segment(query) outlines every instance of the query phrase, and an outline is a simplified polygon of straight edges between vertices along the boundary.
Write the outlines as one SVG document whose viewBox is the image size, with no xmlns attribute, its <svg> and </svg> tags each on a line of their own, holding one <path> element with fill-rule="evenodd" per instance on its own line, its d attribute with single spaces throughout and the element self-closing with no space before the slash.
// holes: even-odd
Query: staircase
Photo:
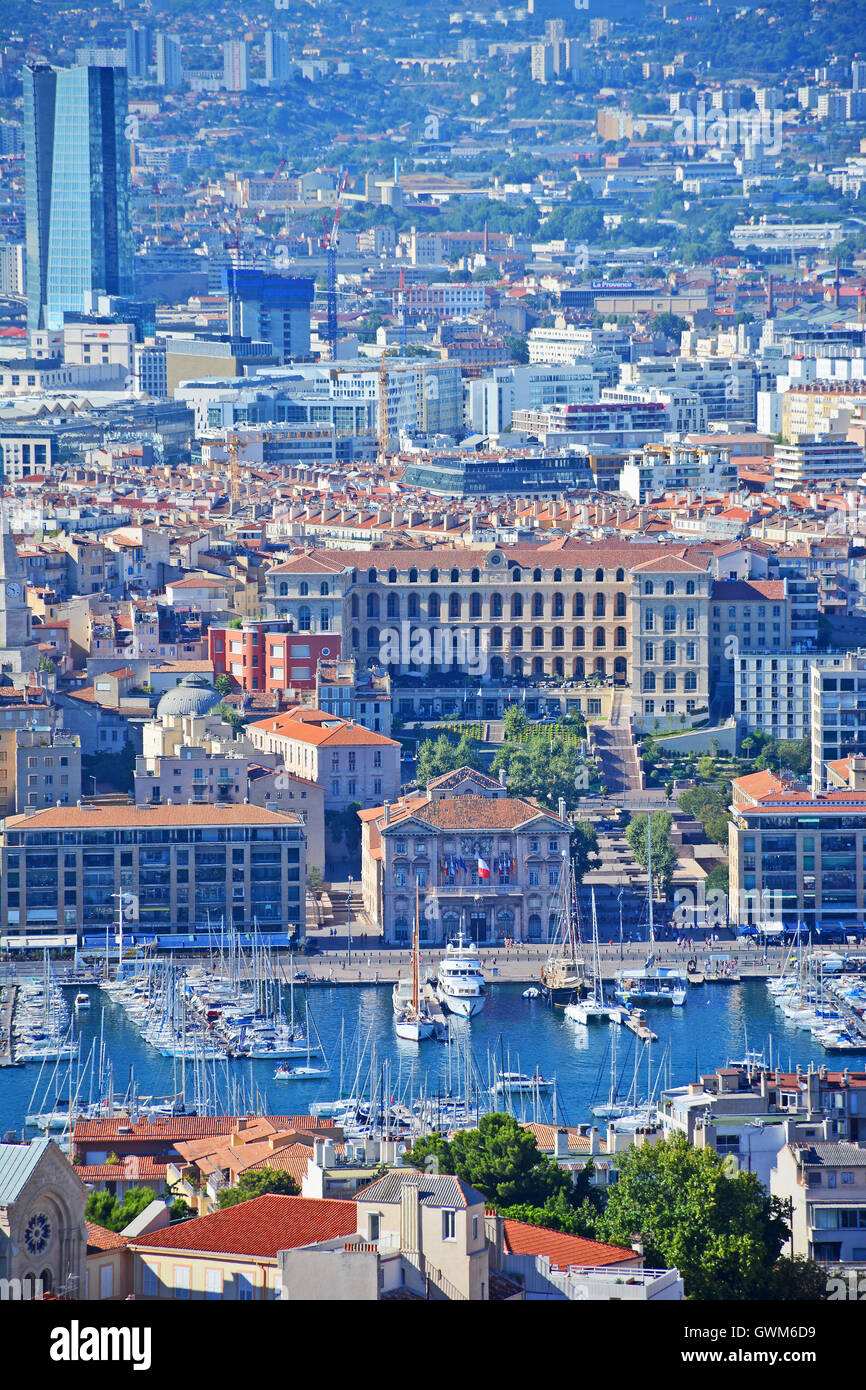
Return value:
<svg viewBox="0 0 866 1390">
<path fill-rule="evenodd" d="M 593 730 L 595 751 L 599 758 L 601 779 L 611 796 L 618 796 L 643 790 L 643 776 L 630 725 L 597 725 Z"/>
</svg>

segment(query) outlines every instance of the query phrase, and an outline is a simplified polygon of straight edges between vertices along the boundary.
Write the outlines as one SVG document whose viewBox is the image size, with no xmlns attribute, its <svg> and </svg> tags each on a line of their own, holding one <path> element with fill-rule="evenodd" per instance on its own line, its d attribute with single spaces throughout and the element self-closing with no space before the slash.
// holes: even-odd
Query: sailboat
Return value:
<svg viewBox="0 0 866 1390">
<path fill-rule="evenodd" d="M 611 1018 L 611 1008 L 604 1003 L 601 970 L 595 891 L 591 889 L 593 935 L 592 940 L 591 969 L 591 984 L 587 995 L 566 1005 L 564 1012 L 566 1017 L 579 1024 L 586 1025 L 592 1020 L 605 1021 Z"/>
<path fill-rule="evenodd" d="M 683 971 L 672 967 L 655 966 L 655 940 L 653 918 L 653 893 L 651 828 L 652 812 L 647 814 L 648 852 L 648 893 L 649 953 L 644 966 L 636 970 L 617 971 L 615 997 L 630 1009 L 634 1005 L 661 1004 L 680 1006 L 685 1004 L 687 996 L 687 978 Z"/>
<path fill-rule="evenodd" d="M 555 1005 L 564 1005 L 581 995 L 585 991 L 584 963 L 578 952 L 578 933 L 577 900 L 574 881 L 573 863 L 569 872 L 562 865 L 560 907 L 555 937 L 549 944 L 548 958 L 541 970 L 541 980 L 544 995 L 548 1002 Z"/>
<path fill-rule="evenodd" d="M 628 1099 L 619 1099 L 619 1091 L 620 1079 L 617 1073 L 617 1036 L 615 1028 L 610 1034 L 610 1086 L 607 1100 L 590 1105 L 591 1112 L 595 1117 L 609 1120 L 626 1114 L 629 1108 Z M 626 1065 L 628 1061 L 628 1052 L 626 1058 Z"/>
<path fill-rule="evenodd" d="M 433 1036 L 435 1024 L 433 1019 L 420 1008 L 419 991 L 420 957 L 418 889 L 416 885 L 416 910 L 412 946 L 412 985 L 409 1003 L 395 1018 L 395 1029 L 398 1038 L 415 1043 Z"/>
<path fill-rule="evenodd" d="M 330 1067 L 324 1058 L 324 1065 L 313 1065 L 311 1061 L 310 1026 L 311 1021 L 308 1003 L 306 1009 L 307 1065 L 293 1066 L 282 1063 L 275 1069 L 274 1078 L 278 1080 L 311 1080 L 321 1078 L 330 1075 Z M 324 1052 L 316 1029 L 317 1046 L 316 1050 Z"/>
</svg>

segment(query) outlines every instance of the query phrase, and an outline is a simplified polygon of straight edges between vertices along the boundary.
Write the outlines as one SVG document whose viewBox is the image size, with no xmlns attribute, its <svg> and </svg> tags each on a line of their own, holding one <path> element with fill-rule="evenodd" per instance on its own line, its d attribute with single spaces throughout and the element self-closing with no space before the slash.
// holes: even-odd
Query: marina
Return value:
<svg viewBox="0 0 866 1390">
<path fill-rule="evenodd" d="M 14 1067 L 0 1075 L 0 1123 L 4 1132 L 23 1130 L 27 1115 L 41 1114 L 62 1133 L 71 1097 L 75 1107 L 111 1113 L 106 1093 L 139 1112 L 198 1107 L 206 1112 L 284 1111 L 291 1095 L 290 1109 L 333 1115 L 339 1124 L 377 1094 L 394 1095 L 394 1104 L 423 1111 L 431 1122 L 465 1121 L 489 1109 L 509 1109 L 519 1117 L 576 1124 L 591 1121 L 599 1104 L 623 1110 L 638 1059 L 637 1103 L 648 1098 L 647 1061 L 655 1072 L 663 1055 L 671 1084 L 684 1084 L 752 1045 L 782 1065 L 820 1065 L 829 1059 L 821 1040 L 782 1013 L 764 979 L 745 979 L 721 990 L 710 985 L 691 991 L 688 1007 L 653 1010 L 651 1027 L 638 1011 L 624 1016 L 625 1029 L 605 1024 L 577 1025 L 542 998 L 525 998 L 521 983 L 493 981 L 487 991 L 484 1011 L 471 1020 L 439 1014 L 449 1046 L 417 1046 L 395 1037 L 391 989 L 364 983 L 340 987 L 324 985 L 308 992 L 296 982 L 281 985 L 282 1016 L 290 1018 L 294 993 L 296 1026 L 303 1034 L 308 993 L 315 1017 L 308 1064 L 306 1040 L 296 1068 L 315 1067 L 316 1074 L 295 1074 L 289 1093 L 275 1074 L 274 1057 L 214 1055 L 193 1049 L 191 1055 L 166 1055 L 147 1040 L 114 991 L 90 986 L 91 1006 L 74 1019 L 76 1061 L 44 1062 L 41 1067 Z M 855 1017 L 863 982 L 843 971 L 832 976 L 839 1004 Z M 537 1075 L 555 1085 L 491 1093 L 497 1072 Z M 851 1022 L 855 1045 L 843 1060 L 853 1071 L 866 1065 L 866 1041 Z M 610 1058 L 619 1038 L 618 1086 L 610 1085 Z M 78 986 L 63 986 L 60 990 L 71 1009 Z M 278 1059 L 294 1072 L 293 1059 Z M 652 1033 L 651 1051 L 643 1039 Z"/>
</svg>

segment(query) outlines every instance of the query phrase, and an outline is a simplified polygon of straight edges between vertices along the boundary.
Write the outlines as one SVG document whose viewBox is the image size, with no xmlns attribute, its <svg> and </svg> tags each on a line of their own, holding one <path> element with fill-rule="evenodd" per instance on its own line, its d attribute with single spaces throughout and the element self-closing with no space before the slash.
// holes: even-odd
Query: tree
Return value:
<svg viewBox="0 0 866 1390">
<path fill-rule="evenodd" d="M 719 864 L 715 866 L 707 876 L 704 887 L 706 892 L 721 891 L 727 896 L 729 892 L 729 871 L 728 866 Z"/>
<path fill-rule="evenodd" d="M 828 1299 L 828 1283 L 826 1270 L 814 1261 L 802 1256 L 780 1258 L 773 1270 L 765 1297 L 779 1301 L 823 1301 Z"/>
<path fill-rule="evenodd" d="M 516 1220 L 577 1236 L 594 1238 L 599 1215 L 605 1206 L 602 1192 L 592 1181 L 595 1168 L 590 1158 L 578 1175 L 570 1191 L 558 1191 L 541 1205 L 526 1203 L 514 1205 L 501 1210 L 500 1215 Z"/>
<path fill-rule="evenodd" d="M 227 673 L 219 673 L 214 680 L 214 688 L 222 696 L 228 695 L 232 689 L 231 680 Z"/>
<path fill-rule="evenodd" d="M 477 753 L 474 742 L 468 734 L 463 734 L 457 744 L 443 732 L 436 740 L 426 739 L 421 744 L 417 755 L 416 773 L 419 784 L 425 786 L 433 779 L 464 766 L 478 767 Z"/>
<path fill-rule="evenodd" d="M 144 1210 L 156 1197 L 156 1192 L 148 1187 L 130 1188 L 125 1195 L 123 1203 L 107 1192 L 93 1192 L 88 1198 L 85 1211 L 86 1219 L 115 1232 L 120 1232 Z"/>
<path fill-rule="evenodd" d="M 688 330 L 689 326 L 686 320 L 672 313 L 668 312 L 655 316 L 651 322 L 652 330 L 674 340 L 679 341 L 681 333 Z"/>
<path fill-rule="evenodd" d="M 632 819 L 626 830 L 626 838 L 635 859 L 644 869 L 648 869 L 651 854 L 653 884 L 666 896 L 671 885 L 677 858 L 670 836 L 672 818 L 667 812 L 659 811 L 652 814 L 650 843 L 649 820 L 647 814 L 639 814 Z"/>
<path fill-rule="evenodd" d="M 793 741 L 770 739 L 765 743 L 759 755 L 755 760 L 755 766 L 757 770 L 789 771 L 800 777 L 809 776 L 811 765 L 811 750 L 809 736 L 802 739 Z"/>
<path fill-rule="evenodd" d="M 560 798 L 564 799 L 567 809 L 574 809 L 589 786 L 590 770 L 586 766 L 577 746 L 560 735 L 547 736 L 539 733 L 524 744 L 504 743 L 493 759 L 490 769 L 491 775 L 496 776 L 501 769 L 505 770 L 510 792 L 515 796 L 534 797 L 555 812 Z"/>
<path fill-rule="evenodd" d="M 512 742 L 518 741 L 527 731 L 529 727 L 529 721 L 521 706 L 516 704 L 509 704 L 506 708 L 503 721 L 505 741 Z"/>
<path fill-rule="evenodd" d="M 361 807 L 360 803 L 353 801 L 341 811 L 330 810 L 325 812 L 325 822 L 327 830 L 335 843 L 339 843 L 345 840 L 347 854 L 352 857 L 359 852 L 361 840 L 361 826 L 357 814 Z"/>
<path fill-rule="evenodd" d="M 677 1134 L 659 1143 L 629 1148 L 619 1159 L 619 1178 L 598 1221 L 598 1238 L 629 1246 L 640 1237 L 647 1267 L 677 1268 L 683 1278 L 687 1297 L 706 1300 L 751 1299 L 771 1296 L 779 1255 L 790 1231 L 777 1198 L 770 1198 L 754 1173 L 729 1174 L 724 1159 L 711 1148 L 693 1148 L 684 1135 Z"/>
<path fill-rule="evenodd" d="M 727 846 L 728 842 L 728 810 L 730 795 L 728 788 L 716 786 L 696 786 L 688 789 L 679 796 L 679 806 L 700 821 L 709 839 L 716 843 Z"/>
<path fill-rule="evenodd" d="M 194 1208 L 189 1205 L 183 1198 L 177 1198 L 172 1204 L 170 1209 L 171 1221 L 173 1223 L 183 1221 L 195 1217 L 197 1214 Z"/>
<path fill-rule="evenodd" d="M 322 870 L 315 866 L 308 870 L 307 877 L 307 883 L 311 892 L 316 893 L 320 892 L 324 885 Z"/>
<path fill-rule="evenodd" d="M 244 726 L 244 722 L 242 717 L 234 707 L 223 702 L 215 707 L 214 713 L 221 719 L 232 727 L 234 737 L 237 737 Z"/>
<path fill-rule="evenodd" d="M 588 871 L 598 866 L 598 836 L 595 826 L 590 822 L 580 820 L 573 825 L 570 840 L 570 854 L 574 869 L 576 882 L 580 883 Z"/>
<path fill-rule="evenodd" d="M 407 1161 L 422 1172 L 452 1173 L 471 1185 L 498 1207 L 524 1203 L 538 1207 L 560 1192 L 565 1193 L 571 1188 L 571 1177 L 565 1170 L 539 1151 L 534 1134 L 521 1126 L 512 1115 L 498 1113 L 482 1116 L 477 1129 L 457 1131 L 450 1141 L 439 1135 L 417 1141 L 406 1156 Z"/>
<path fill-rule="evenodd" d="M 235 1185 L 221 1190 L 218 1196 L 218 1204 L 220 1211 L 268 1193 L 292 1196 L 299 1195 L 300 1190 L 296 1181 L 289 1173 L 274 1169 L 259 1169 L 242 1172 Z"/>
<path fill-rule="evenodd" d="M 527 364 L 529 361 L 529 353 L 528 344 L 526 338 L 520 335 L 514 334 L 508 334 L 505 339 L 506 345 L 513 361 L 519 364 Z"/>
</svg>

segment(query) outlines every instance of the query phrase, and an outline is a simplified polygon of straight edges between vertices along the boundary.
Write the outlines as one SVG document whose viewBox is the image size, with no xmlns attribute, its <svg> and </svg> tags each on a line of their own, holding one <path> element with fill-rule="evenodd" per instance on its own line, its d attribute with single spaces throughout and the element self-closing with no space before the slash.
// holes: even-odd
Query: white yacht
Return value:
<svg viewBox="0 0 866 1390">
<path fill-rule="evenodd" d="M 548 1091 L 553 1088 L 554 1082 L 544 1078 L 537 1069 L 535 1074 L 531 1076 L 517 1072 L 498 1072 L 491 1089 L 494 1094 L 533 1093 L 537 1091 Z"/>
<path fill-rule="evenodd" d="M 441 1003 L 453 1014 L 468 1018 L 478 1015 L 483 1010 L 486 996 L 486 987 L 477 950 L 471 943 L 465 943 L 461 929 L 457 942 L 449 942 L 439 967 L 436 994 Z"/>
</svg>

